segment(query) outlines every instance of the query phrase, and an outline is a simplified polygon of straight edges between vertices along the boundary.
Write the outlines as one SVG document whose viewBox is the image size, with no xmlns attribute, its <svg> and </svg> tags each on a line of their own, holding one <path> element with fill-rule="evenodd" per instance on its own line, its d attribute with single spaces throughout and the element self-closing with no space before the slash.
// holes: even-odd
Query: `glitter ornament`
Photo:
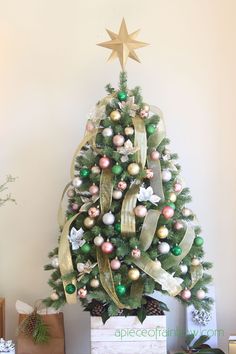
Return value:
<svg viewBox="0 0 236 354">
<path fill-rule="evenodd" d="M 182 185 L 180 183 L 176 182 L 174 185 L 174 191 L 177 192 L 181 192 L 182 188 Z"/>
<path fill-rule="evenodd" d="M 119 91 L 117 94 L 118 99 L 122 102 L 122 101 L 126 101 L 126 100 L 128 96 L 126 92 L 124 91 Z"/>
<path fill-rule="evenodd" d="M 99 159 L 99 166 L 103 169 L 105 169 L 109 167 L 110 166 L 110 162 L 109 158 L 108 158 L 105 156 L 103 156 L 103 157 Z"/>
<path fill-rule="evenodd" d="M 94 244 L 98 247 L 99 247 L 103 244 L 104 240 L 104 238 L 100 235 L 99 235 L 95 237 L 94 240 Z"/>
<path fill-rule="evenodd" d="M 79 177 L 75 177 L 72 182 L 72 183 L 75 188 L 79 188 L 82 184 L 83 182 Z"/>
<path fill-rule="evenodd" d="M 122 191 L 126 190 L 127 186 L 127 183 L 125 181 L 122 181 L 118 182 L 118 186 L 117 184 L 118 189 Z"/>
<path fill-rule="evenodd" d="M 106 254 L 111 254 L 113 252 L 114 248 L 113 244 L 111 242 L 107 241 L 105 242 L 101 245 L 102 252 Z"/>
<path fill-rule="evenodd" d="M 58 257 L 53 257 L 51 261 L 51 265 L 55 268 L 58 268 L 59 266 L 59 261 Z"/>
<path fill-rule="evenodd" d="M 89 217 L 94 218 L 98 217 L 100 214 L 100 213 L 99 209 L 95 207 L 91 207 L 90 209 L 89 207 L 88 213 Z"/>
<path fill-rule="evenodd" d="M 191 297 L 191 291 L 190 290 L 186 288 L 187 289 L 184 289 L 181 293 L 181 298 L 184 300 L 189 300 Z"/>
<path fill-rule="evenodd" d="M 168 206 L 165 206 L 162 210 L 162 215 L 163 215 L 165 219 L 169 219 L 173 217 L 174 213 L 173 207 L 172 209 L 171 207 L 167 205 Z"/>
<path fill-rule="evenodd" d="M 87 216 L 84 220 L 84 222 L 83 222 L 85 227 L 88 229 L 90 229 L 95 225 L 95 221 L 94 218 L 88 217 Z"/>
<path fill-rule="evenodd" d="M 111 225 L 113 224 L 115 220 L 115 216 L 110 212 L 106 213 L 105 213 L 102 218 L 103 223 L 106 225 Z"/>
<path fill-rule="evenodd" d="M 118 284 L 115 288 L 116 292 L 118 296 L 124 296 L 126 293 L 126 286 L 121 284 Z"/>
<path fill-rule="evenodd" d="M 81 169 L 80 172 L 80 176 L 81 178 L 85 178 L 89 177 L 90 173 L 91 173 L 90 169 L 89 169 L 85 167 Z"/>
<path fill-rule="evenodd" d="M 110 116 L 111 120 L 115 122 L 120 120 L 121 119 L 121 115 L 119 111 L 115 110 L 116 111 L 112 111 L 110 114 Z"/>
<path fill-rule="evenodd" d="M 126 127 L 124 131 L 125 135 L 128 136 L 132 136 L 134 133 L 134 129 L 131 127 Z"/>
<path fill-rule="evenodd" d="M 50 296 L 51 300 L 55 301 L 59 299 L 59 295 L 55 292 L 52 292 Z"/>
<path fill-rule="evenodd" d="M 100 284 L 99 280 L 96 278 L 92 279 L 90 282 L 90 286 L 93 288 L 97 288 L 101 285 Z"/>
<path fill-rule="evenodd" d="M 75 196 L 75 192 L 74 189 L 70 189 L 67 191 L 67 195 L 69 198 L 73 198 Z"/>
<path fill-rule="evenodd" d="M 76 288 L 74 284 L 70 283 L 66 285 L 65 289 L 66 293 L 71 294 L 73 294 L 76 290 Z"/>
<path fill-rule="evenodd" d="M 136 259 L 140 258 L 141 254 L 141 250 L 136 247 L 136 248 L 131 251 L 131 256 Z"/>
<path fill-rule="evenodd" d="M 123 195 L 122 192 L 123 191 L 118 190 L 114 190 L 112 194 L 113 199 L 117 200 L 121 199 Z"/>
<path fill-rule="evenodd" d="M 113 136 L 113 131 L 111 127 L 106 127 L 108 128 L 103 129 L 102 133 L 103 137 L 109 137 Z"/>
<path fill-rule="evenodd" d="M 123 145 L 125 141 L 125 139 L 123 135 L 118 134 L 114 136 L 113 139 L 113 143 L 116 147 L 120 147 L 123 146 Z"/>
<path fill-rule="evenodd" d="M 169 182 L 171 180 L 172 176 L 171 172 L 167 169 L 164 169 L 162 172 L 162 178 L 163 182 Z"/>
<path fill-rule="evenodd" d="M 117 257 L 115 259 L 111 260 L 110 265 L 112 270 L 116 270 L 120 269 L 121 265 L 121 263 Z"/>
<path fill-rule="evenodd" d="M 89 193 L 92 195 L 97 195 L 99 192 L 99 187 L 93 183 L 93 185 L 89 187 Z"/>
<path fill-rule="evenodd" d="M 136 268 L 131 268 L 128 272 L 128 278 L 133 281 L 135 281 L 139 279 L 140 275 L 140 271 Z"/>
<path fill-rule="evenodd" d="M 182 254 L 182 248 L 180 246 L 176 245 L 171 248 L 171 252 L 174 256 L 178 256 Z"/>
<path fill-rule="evenodd" d="M 203 300 L 205 298 L 206 294 L 204 290 L 203 289 L 199 289 L 198 291 L 197 289 L 196 296 L 198 300 Z"/>
<path fill-rule="evenodd" d="M 78 291 L 78 294 L 79 298 L 83 299 L 87 297 L 87 290 L 84 286 L 84 288 L 80 288 Z"/>
<path fill-rule="evenodd" d="M 169 233 L 168 228 L 166 226 L 162 226 L 158 228 L 157 233 L 158 238 L 163 239 L 167 237 Z"/>
<path fill-rule="evenodd" d="M 160 153 L 159 152 L 155 150 L 156 151 L 152 151 L 150 156 L 152 161 L 158 161 L 160 157 Z"/>
<path fill-rule="evenodd" d="M 132 163 L 128 165 L 127 169 L 128 173 L 132 176 L 135 176 L 139 174 L 140 170 L 140 168 L 138 164 L 136 163 Z"/>
<path fill-rule="evenodd" d="M 169 253 L 170 249 L 170 245 L 166 242 L 162 242 L 158 245 L 158 249 L 161 254 L 165 254 Z"/>
<path fill-rule="evenodd" d="M 147 212 L 147 211 L 146 207 L 142 205 L 139 205 L 135 207 L 134 212 L 137 217 L 142 218 L 146 216 Z"/>
</svg>

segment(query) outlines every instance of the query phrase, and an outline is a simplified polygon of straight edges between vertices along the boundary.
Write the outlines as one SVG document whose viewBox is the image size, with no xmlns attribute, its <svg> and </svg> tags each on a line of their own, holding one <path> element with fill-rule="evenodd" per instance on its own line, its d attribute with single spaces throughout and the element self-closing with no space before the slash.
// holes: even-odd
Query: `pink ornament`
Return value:
<svg viewBox="0 0 236 354">
<path fill-rule="evenodd" d="M 73 211 L 77 211 L 79 209 L 79 205 L 77 203 L 73 203 L 72 205 L 72 209 Z"/>
<path fill-rule="evenodd" d="M 89 187 L 89 193 L 93 195 L 97 195 L 99 191 L 99 187 L 94 184 L 93 185 Z"/>
<path fill-rule="evenodd" d="M 148 112 L 143 109 L 142 109 L 139 114 L 141 118 L 147 118 L 149 114 Z"/>
<path fill-rule="evenodd" d="M 155 161 L 159 160 L 160 156 L 160 153 L 157 151 L 152 151 L 151 156 L 151 160 Z"/>
<path fill-rule="evenodd" d="M 131 251 L 131 256 L 136 259 L 140 258 L 141 254 L 141 253 L 140 249 L 136 248 Z"/>
<path fill-rule="evenodd" d="M 115 135 L 113 138 L 113 144 L 118 147 L 121 147 L 124 143 L 125 139 L 122 135 L 118 134 L 119 135 Z"/>
<path fill-rule="evenodd" d="M 70 189 L 67 191 L 67 195 L 69 198 L 73 198 L 75 196 L 75 192 L 74 189 Z"/>
<path fill-rule="evenodd" d="M 184 226 L 182 222 L 177 220 L 174 224 L 174 229 L 178 231 L 182 229 L 183 229 Z"/>
<path fill-rule="evenodd" d="M 136 216 L 142 218 L 146 216 L 147 212 L 147 211 L 146 207 L 142 205 L 139 205 L 135 207 L 134 212 Z"/>
<path fill-rule="evenodd" d="M 184 300 L 189 300 L 191 297 L 191 291 L 190 290 L 186 288 L 187 289 L 184 289 L 181 293 L 181 298 Z"/>
<path fill-rule="evenodd" d="M 91 207 L 90 209 L 89 207 L 88 214 L 91 218 L 95 218 L 99 216 L 100 212 L 98 208 L 94 207 Z"/>
<path fill-rule="evenodd" d="M 169 219 L 173 217 L 174 213 L 174 209 L 169 206 L 165 206 L 162 210 L 162 215 L 163 215 L 165 219 Z"/>
<path fill-rule="evenodd" d="M 111 254 L 113 252 L 114 248 L 113 244 L 111 242 L 107 241 L 103 243 L 102 242 L 101 248 L 103 253 L 107 254 Z"/>
<path fill-rule="evenodd" d="M 87 294 L 87 292 L 86 288 L 81 288 L 78 290 L 78 294 L 79 298 L 86 298 Z"/>
<path fill-rule="evenodd" d="M 110 265 L 112 270 L 118 270 L 120 268 L 121 264 L 121 263 L 118 258 L 114 258 L 116 259 L 111 260 Z"/>
<path fill-rule="evenodd" d="M 154 174 L 152 169 L 146 169 L 145 173 L 146 171 L 146 178 L 151 179 L 153 178 Z"/>
<path fill-rule="evenodd" d="M 174 191 L 176 192 L 180 192 L 182 189 L 182 185 L 178 182 L 177 181 L 174 185 Z"/>
<path fill-rule="evenodd" d="M 94 124 L 90 121 L 88 121 L 86 125 L 86 129 L 88 132 L 92 132 L 94 129 Z"/>
<path fill-rule="evenodd" d="M 127 187 L 127 183 L 125 181 L 122 181 L 118 182 L 118 189 L 122 191 L 124 191 Z"/>
<path fill-rule="evenodd" d="M 102 156 L 104 157 L 100 158 L 99 162 L 99 166 L 103 169 L 105 169 L 109 167 L 110 166 L 110 162 L 109 158 L 106 157 L 106 156 Z"/>
</svg>

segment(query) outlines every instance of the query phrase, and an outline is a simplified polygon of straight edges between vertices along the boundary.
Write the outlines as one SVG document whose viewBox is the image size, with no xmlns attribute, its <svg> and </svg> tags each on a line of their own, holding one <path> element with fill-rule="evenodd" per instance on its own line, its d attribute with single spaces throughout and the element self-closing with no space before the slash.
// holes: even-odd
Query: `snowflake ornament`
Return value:
<svg viewBox="0 0 236 354">
<path fill-rule="evenodd" d="M 161 199 L 161 198 L 153 193 L 153 190 L 151 186 L 147 187 L 149 188 L 141 187 L 140 188 L 138 196 L 138 200 L 141 202 L 146 201 L 150 201 L 152 204 L 157 205 Z"/>
<path fill-rule="evenodd" d="M 133 154 L 137 152 L 140 149 L 138 148 L 133 146 L 133 145 L 130 139 L 128 139 L 124 144 L 122 147 L 117 148 L 117 151 L 124 156 L 121 157 L 121 161 L 123 162 L 127 162 L 129 160 L 128 156 Z"/>
<path fill-rule="evenodd" d="M 72 248 L 72 250 L 76 250 L 83 246 L 86 241 L 83 239 L 82 239 L 84 232 L 85 231 L 81 228 L 78 230 L 77 230 L 73 227 L 71 230 L 70 235 L 68 235 L 68 238 L 71 244 Z"/>
</svg>

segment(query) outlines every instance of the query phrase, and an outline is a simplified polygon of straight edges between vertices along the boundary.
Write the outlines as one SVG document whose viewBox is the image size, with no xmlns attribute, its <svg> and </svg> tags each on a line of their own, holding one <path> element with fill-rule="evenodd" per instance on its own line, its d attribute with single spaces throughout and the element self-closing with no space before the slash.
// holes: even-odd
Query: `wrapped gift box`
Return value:
<svg viewBox="0 0 236 354">
<path fill-rule="evenodd" d="M 232 336 L 230 336 L 229 339 L 229 354 L 236 354 L 236 335 Z"/>
<path fill-rule="evenodd" d="M 7 341 L 2 338 L 0 340 L 0 354 L 15 354 L 15 347 L 14 343 L 10 340 L 7 340 Z"/>
</svg>

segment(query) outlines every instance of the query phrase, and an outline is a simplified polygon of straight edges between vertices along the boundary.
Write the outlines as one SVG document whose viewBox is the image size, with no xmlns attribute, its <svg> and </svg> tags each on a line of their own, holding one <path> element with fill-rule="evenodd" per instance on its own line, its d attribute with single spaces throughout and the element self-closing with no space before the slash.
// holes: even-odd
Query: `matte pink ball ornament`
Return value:
<svg viewBox="0 0 236 354">
<path fill-rule="evenodd" d="M 191 291 L 189 289 L 185 288 L 181 293 L 181 297 L 182 299 L 187 301 L 188 300 L 191 298 Z"/>
<path fill-rule="evenodd" d="M 205 298 L 206 294 L 204 290 L 203 289 L 199 289 L 196 293 L 196 296 L 198 300 L 203 300 Z"/>
<path fill-rule="evenodd" d="M 71 206 L 73 211 L 77 211 L 79 209 L 79 205 L 77 203 L 73 203 L 72 206 Z"/>
<path fill-rule="evenodd" d="M 137 248 L 134 248 L 131 252 L 131 256 L 136 259 L 140 258 L 141 254 L 141 250 L 136 247 Z"/>
<path fill-rule="evenodd" d="M 99 166 L 103 169 L 105 169 L 109 167 L 110 165 L 110 161 L 108 157 L 104 156 L 101 158 L 100 158 L 99 162 Z"/>
<path fill-rule="evenodd" d="M 177 192 L 181 192 L 182 188 L 182 185 L 178 182 L 177 181 L 174 185 L 174 191 Z"/>
<path fill-rule="evenodd" d="M 139 205 L 135 207 L 134 212 L 137 217 L 142 218 L 146 216 L 147 212 L 147 211 L 146 207 L 142 205 Z"/>
<path fill-rule="evenodd" d="M 126 190 L 127 187 L 127 183 L 124 181 L 120 181 L 119 183 L 118 181 L 118 186 L 117 186 L 119 190 L 123 191 Z"/>
<path fill-rule="evenodd" d="M 183 229 L 184 226 L 182 222 L 177 220 L 174 224 L 174 229 L 178 231 L 182 229 Z"/>
<path fill-rule="evenodd" d="M 152 151 L 150 156 L 152 161 L 158 161 L 160 157 L 160 153 L 157 151 Z"/>
<path fill-rule="evenodd" d="M 74 189 L 70 189 L 67 191 L 67 195 L 69 198 L 73 198 L 75 196 L 75 192 Z"/>
<path fill-rule="evenodd" d="M 111 254 L 113 252 L 114 248 L 113 244 L 111 242 L 107 241 L 105 242 L 101 245 L 102 252 L 106 254 Z"/>
<path fill-rule="evenodd" d="M 78 295 L 80 299 L 81 297 L 83 299 L 87 297 L 87 290 L 84 286 L 84 288 L 80 288 L 78 291 Z"/>
<path fill-rule="evenodd" d="M 120 269 L 121 265 L 121 263 L 118 258 L 114 258 L 116 259 L 111 260 L 110 265 L 112 270 L 116 270 Z"/>
<path fill-rule="evenodd" d="M 174 209 L 169 206 L 165 206 L 162 210 L 162 215 L 163 215 L 165 219 L 169 219 L 173 217 L 174 213 Z"/>
<path fill-rule="evenodd" d="M 90 209 L 89 207 L 88 214 L 91 218 L 95 218 L 99 216 L 100 214 L 100 213 L 99 209 L 95 207 L 91 207 Z"/>
<path fill-rule="evenodd" d="M 93 184 L 93 185 L 89 187 L 89 193 L 93 195 L 97 195 L 99 191 L 99 187 L 97 185 Z"/>
<path fill-rule="evenodd" d="M 125 141 L 125 140 L 124 136 L 123 136 L 119 134 L 117 136 L 116 134 L 113 138 L 113 143 L 116 147 L 120 147 L 123 146 L 123 145 Z"/>
</svg>

